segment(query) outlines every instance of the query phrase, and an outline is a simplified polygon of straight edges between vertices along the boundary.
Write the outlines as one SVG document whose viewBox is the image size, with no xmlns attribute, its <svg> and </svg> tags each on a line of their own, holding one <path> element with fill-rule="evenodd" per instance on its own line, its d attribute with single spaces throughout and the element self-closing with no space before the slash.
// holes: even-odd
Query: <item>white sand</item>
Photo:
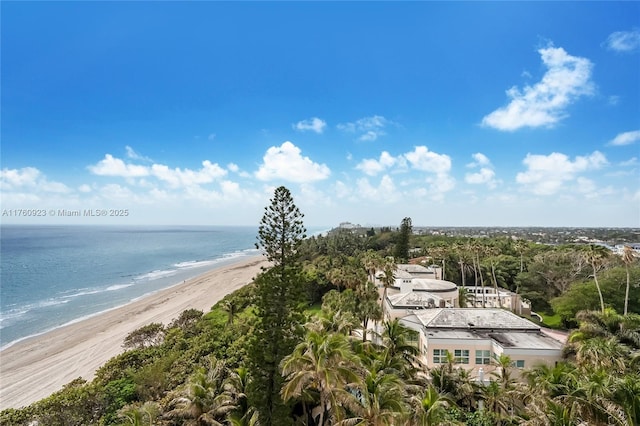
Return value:
<svg viewBox="0 0 640 426">
<path fill-rule="evenodd" d="M 122 345 L 124 338 L 131 332 L 149 323 L 156 322 L 167 324 L 177 317 L 185 310 L 193 308 L 208 312 L 212 306 L 226 295 L 251 282 L 267 263 L 262 256 L 253 258 L 216 269 L 181 284 L 121 307 L 17 343 L 0 352 L 0 409 L 23 407 L 43 398 L 60 389 L 66 384 L 79 377 L 92 380 L 97 369 L 111 358 L 124 351 Z"/>
</svg>

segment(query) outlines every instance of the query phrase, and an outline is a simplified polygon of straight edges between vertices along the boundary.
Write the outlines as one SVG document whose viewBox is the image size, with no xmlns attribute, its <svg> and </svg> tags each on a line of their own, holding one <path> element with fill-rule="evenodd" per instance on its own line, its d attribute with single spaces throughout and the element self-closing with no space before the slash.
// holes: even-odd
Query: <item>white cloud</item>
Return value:
<svg viewBox="0 0 640 426">
<path fill-rule="evenodd" d="M 154 177 L 172 187 L 183 187 L 210 183 L 217 179 L 226 175 L 228 172 L 217 164 L 212 163 L 208 160 L 202 161 L 202 168 L 198 170 L 171 168 L 162 164 L 154 164 L 147 166 L 125 163 L 122 159 L 116 158 L 109 154 L 106 154 L 104 159 L 94 165 L 87 167 L 91 172 L 100 176 L 110 176 L 128 178 Z"/>
<path fill-rule="evenodd" d="M 281 179 L 287 181 L 298 183 L 306 183 L 326 179 L 330 174 L 330 169 L 324 164 L 315 163 L 308 157 L 303 157 L 299 148 L 289 141 L 285 141 L 280 147 L 270 147 L 265 154 L 263 158 L 263 163 L 255 173 L 256 177 L 261 180 L 266 181 Z"/>
<path fill-rule="evenodd" d="M 621 166 L 627 167 L 628 166 L 634 166 L 638 164 L 638 158 L 636 157 L 632 157 L 631 159 L 621 162 L 620 165 Z"/>
<path fill-rule="evenodd" d="M 136 160 L 148 162 L 152 162 L 152 160 L 148 157 L 142 155 L 138 153 L 131 147 L 127 145 L 125 147 L 127 158 L 134 160 Z"/>
<path fill-rule="evenodd" d="M 0 170 L 0 189 L 4 192 L 23 192 L 25 191 L 37 193 L 44 193 L 67 194 L 73 191 L 69 187 L 62 183 L 48 180 L 37 168 L 31 167 L 27 167 L 19 169 L 4 169 Z"/>
<path fill-rule="evenodd" d="M 471 157 L 475 160 L 467 165 L 467 167 L 472 168 L 480 167 L 479 171 L 471 173 L 467 173 L 465 176 L 465 182 L 472 184 L 484 184 L 493 190 L 497 185 L 497 181 L 495 178 L 495 172 L 493 171 L 491 162 L 487 156 L 481 153 L 474 153 Z"/>
<path fill-rule="evenodd" d="M 330 206 L 334 205 L 335 194 L 326 191 L 322 188 L 319 188 L 312 184 L 304 183 L 300 185 L 296 199 L 298 200 L 303 211 L 307 211 L 306 206 L 312 206 L 316 207 L 323 206 Z"/>
<path fill-rule="evenodd" d="M 471 163 L 467 164 L 467 167 L 488 166 L 491 166 L 491 162 L 487 156 L 481 153 L 475 153 L 471 156 L 475 160 Z"/>
<path fill-rule="evenodd" d="M 198 170 L 184 169 L 176 168 L 172 169 L 165 165 L 159 164 L 153 164 L 151 167 L 151 174 L 158 179 L 167 183 L 172 187 L 185 187 L 210 183 L 217 179 L 226 175 L 228 172 L 218 165 L 207 160 L 202 162 L 202 168 Z"/>
<path fill-rule="evenodd" d="M 607 101 L 608 105 L 613 106 L 615 106 L 619 104 L 620 100 L 620 96 L 616 95 L 613 95 L 609 96 Z"/>
<path fill-rule="evenodd" d="M 362 178 L 357 181 L 357 185 L 358 195 L 363 198 L 386 204 L 396 202 L 400 195 L 396 188 L 392 178 L 385 174 L 377 187 L 370 184 L 369 180 L 366 178 Z"/>
<path fill-rule="evenodd" d="M 640 140 L 640 130 L 635 130 L 633 131 L 624 132 L 619 134 L 613 139 L 609 143 L 609 145 L 618 146 L 629 145 L 634 143 Z"/>
<path fill-rule="evenodd" d="M 577 156 L 573 162 L 567 155 L 555 152 L 548 155 L 537 155 L 527 154 L 526 158 L 523 160 L 523 164 L 527 167 L 527 171 L 518 173 L 515 180 L 524 187 L 524 189 L 538 195 L 553 195 L 559 192 L 565 183 L 571 181 L 575 180 L 578 174 L 583 172 L 600 169 L 608 163 L 604 155 L 598 151 L 594 151 L 590 156 Z"/>
<path fill-rule="evenodd" d="M 488 168 L 482 167 L 478 172 L 470 173 L 465 174 L 465 181 L 470 184 L 487 184 L 491 188 L 495 188 L 496 184 L 495 177 L 495 172 Z"/>
<path fill-rule="evenodd" d="M 2 183 L 3 189 L 7 188 L 9 189 L 25 187 L 31 187 L 35 186 L 36 182 L 41 175 L 40 171 L 38 169 L 31 167 L 27 167 L 20 169 L 2 169 L 0 172 L 0 182 Z"/>
<path fill-rule="evenodd" d="M 83 193 L 88 193 L 92 191 L 92 189 L 90 185 L 86 184 L 83 184 L 78 187 L 78 191 L 79 191 Z"/>
<path fill-rule="evenodd" d="M 373 176 L 393 166 L 397 163 L 397 159 L 390 155 L 387 151 L 383 151 L 380 156 L 380 160 L 372 159 L 366 159 L 360 162 L 355 168 L 362 171 L 368 175 Z"/>
<path fill-rule="evenodd" d="M 128 187 L 122 186 L 118 184 L 107 184 L 100 189 L 100 193 L 102 197 L 108 200 L 117 201 L 124 201 L 131 202 L 138 199 L 132 191 Z"/>
<path fill-rule="evenodd" d="M 592 64 L 588 59 L 570 55 L 562 48 L 549 47 L 538 50 L 544 64 L 548 69 L 541 81 L 532 86 L 527 85 L 521 92 L 515 85 L 506 92 L 511 100 L 507 106 L 497 109 L 483 118 L 482 124 L 503 131 L 514 131 L 524 127 L 531 127 L 552 126 L 567 116 L 566 109 L 580 97 L 584 95 L 591 95 L 595 89 L 591 80 Z"/>
<path fill-rule="evenodd" d="M 227 169 L 232 172 L 236 173 L 239 172 L 239 166 L 234 163 L 230 163 L 227 165 Z"/>
<path fill-rule="evenodd" d="M 123 160 L 114 157 L 110 154 L 106 154 L 104 159 L 100 161 L 95 165 L 89 166 L 88 169 L 94 174 L 102 176 L 116 176 L 129 178 L 132 177 L 142 177 L 150 175 L 150 169 L 145 166 L 125 163 Z"/>
<path fill-rule="evenodd" d="M 393 123 L 382 116 L 374 115 L 375 116 L 365 117 L 353 122 L 341 123 L 336 126 L 340 130 L 351 133 L 359 133 L 358 140 L 363 141 L 373 141 L 387 133 L 383 130 L 387 125 Z"/>
<path fill-rule="evenodd" d="M 587 178 L 582 177 L 578 177 L 576 180 L 578 193 L 579 192 L 588 196 L 596 191 L 596 187 L 595 183 L 591 180 Z"/>
<path fill-rule="evenodd" d="M 426 146 L 416 146 L 413 151 L 394 157 L 384 150 L 381 154 L 379 159 L 364 159 L 355 167 L 371 177 L 393 167 L 397 170 L 406 170 L 408 166 L 412 170 L 426 173 L 425 180 L 429 186 L 428 193 L 430 198 L 438 200 L 442 198 L 445 193 L 451 190 L 455 187 L 455 180 L 449 174 L 451 167 L 451 160 L 449 156 L 445 154 L 439 154 L 429 150 Z M 381 193 L 379 188 L 372 189 L 367 180 L 362 180 L 358 183 L 360 190 L 366 189 L 368 193 Z M 417 181 L 410 185 L 419 185 Z"/>
<path fill-rule="evenodd" d="M 333 192 L 335 193 L 336 197 L 341 199 L 349 197 L 352 193 L 351 189 L 348 185 L 341 181 L 337 181 L 334 186 L 334 190 Z"/>
<path fill-rule="evenodd" d="M 301 131 L 312 131 L 319 134 L 322 134 L 327 125 L 325 121 L 321 119 L 316 117 L 311 118 L 306 120 L 299 121 L 291 126 L 296 130 Z"/>
<path fill-rule="evenodd" d="M 621 31 L 615 32 L 609 35 L 605 43 L 607 48 L 619 52 L 630 52 L 636 50 L 640 48 L 640 30 L 636 29 L 630 31 Z"/>
<path fill-rule="evenodd" d="M 431 173 L 441 174 L 445 174 L 449 172 L 451 168 L 451 160 L 449 156 L 445 154 L 439 154 L 429 150 L 426 146 L 416 146 L 413 152 L 406 153 L 404 156 L 411 166 L 414 169 Z"/>
<path fill-rule="evenodd" d="M 454 189 L 455 185 L 455 181 L 452 177 L 447 174 L 437 174 L 434 176 L 427 178 L 427 183 L 429 183 L 429 191 L 428 193 L 431 199 L 438 201 L 442 200 L 444 198 L 444 194 Z"/>
</svg>

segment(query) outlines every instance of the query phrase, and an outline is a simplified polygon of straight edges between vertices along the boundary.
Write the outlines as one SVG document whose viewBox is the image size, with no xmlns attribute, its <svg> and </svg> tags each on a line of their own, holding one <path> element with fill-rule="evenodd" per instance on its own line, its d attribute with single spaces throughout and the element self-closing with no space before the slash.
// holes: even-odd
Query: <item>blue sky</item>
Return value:
<svg viewBox="0 0 640 426">
<path fill-rule="evenodd" d="M 346 220 L 364 225 L 397 225 L 408 215 L 416 226 L 640 226 L 640 3 L 634 2 L 351 2 L 238 2 L 1 2 L 1 199 L 4 223 L 71 223 L 256 225 L 276 186 L 287 185 L 310 226 L 332 226 Z M 128 217 L 58 217 L 58 209 L 128 209 Z M 15 209 L 47 210 L 47 217 L 15 217 Z"/>
</svg>

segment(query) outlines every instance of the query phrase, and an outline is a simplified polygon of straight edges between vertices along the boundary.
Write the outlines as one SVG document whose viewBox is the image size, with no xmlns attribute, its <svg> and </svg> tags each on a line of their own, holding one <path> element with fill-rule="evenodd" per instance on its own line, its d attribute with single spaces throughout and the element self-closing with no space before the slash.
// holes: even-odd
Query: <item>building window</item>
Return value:
<svg viewBox="0 0 640 426">
<path fill-rule="evenodd" d="M 454 352 L 455 362 L 459 364 L 469 364 L 469 350 L 465 350 L 456 349 Z"/>
<path fill-rule="evenodd" d="M 412 330 L 408 333 L 407 344 L 408 344 L 415 347 L 415 348 L 419 348 L 419 333 L 413 330 Z"/>
<path fill-rule="evenodd" d="M 436 364 L 441 364 L 447 363 L 447 358 L 448 350 L 446 349 L 433 349 L 433 363 Z"/>
<path fill-rule="evenodd" d="M 475 361 L 476 365 L 489 365 L 491 362 L 491 351 L 489 350 L 476 350 L 475 353 Z"/>
<path fill-rule="evenodd" d="M 516 360 L 515 363 L 515 367 L 518 368 L 524 368 L 525 366 L 525 361 L 523 360 Z"/>
</svg>

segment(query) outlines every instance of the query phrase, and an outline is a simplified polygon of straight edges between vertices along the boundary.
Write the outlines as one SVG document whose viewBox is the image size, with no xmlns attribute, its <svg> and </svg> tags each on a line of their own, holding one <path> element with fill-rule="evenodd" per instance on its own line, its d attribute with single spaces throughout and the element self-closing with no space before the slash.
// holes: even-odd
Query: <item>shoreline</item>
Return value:
<svg viewBox="0 0 640 426">
<path fill-rule="evenodd" d="M 66 324 L 43 333 L 13 342 L 0 350 L 0 410 L 24 407 L 43 398 L 60 389 L 66 384 L 79 377 L 89 381 L 93 379 L 96 370 L 111 358 L 123 352 L 122 343 L 129 333 L 151 322 L 160 322 L 166 325 L 187 309 L 199 309 L 206 313 L 224 296 L 251 282 L 268 262 L 261 254 L 221 265 L 190 279 L 144 296 L 128 303 Z"/>
<path fill-rule="evenodd" d="M 110 307 L 98 312 L 88 314 L 68 321 L 36 333 L 21 337 L 0 346 L 0 353 L 21 342 L 44 335 L 57 330 L 109 312 L 139 301 L 156 294 L 160 292 L 166 291 L 207 274 L 211 272 L 255 259 L 262 258 L 262 255 L 255 255 L 227 256 L 205 261 L 203 262 L 211 262 L 209 269 L 205 269 L 200 265 L 201 271 L 195 275 L 192 275 L 164 287 L 137 296 L 121 304 Z"/>
</svg>

